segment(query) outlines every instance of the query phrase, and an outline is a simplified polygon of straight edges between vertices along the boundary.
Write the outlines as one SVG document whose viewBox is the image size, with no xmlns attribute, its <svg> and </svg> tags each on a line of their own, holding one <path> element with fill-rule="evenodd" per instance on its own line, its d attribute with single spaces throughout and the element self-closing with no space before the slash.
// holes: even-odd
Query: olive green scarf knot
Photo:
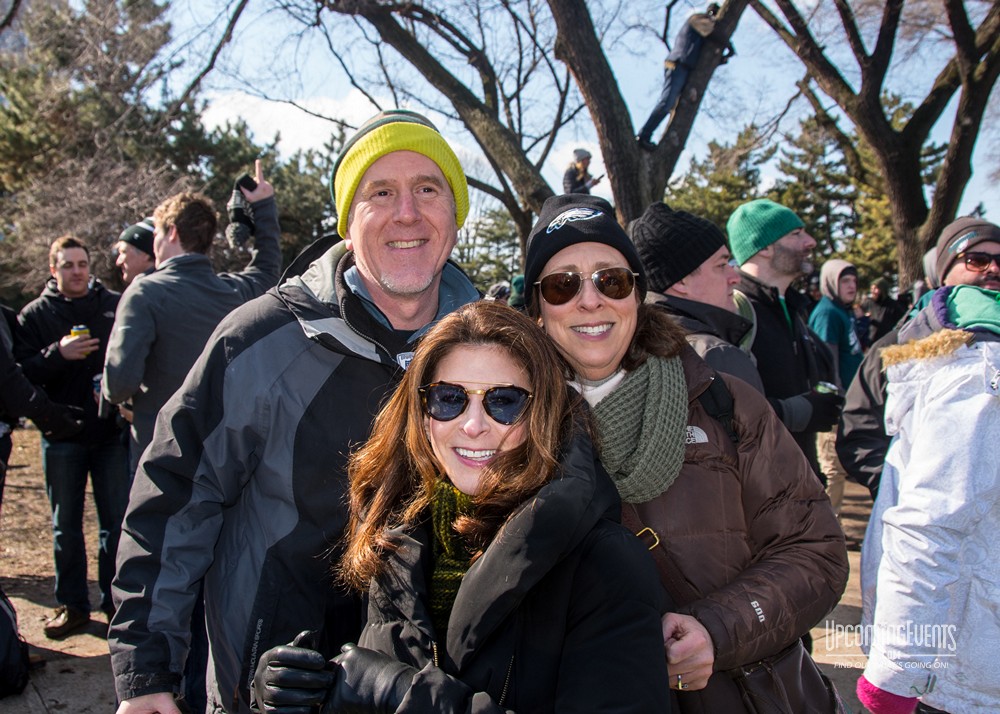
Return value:
<svg viewBox="0 0 1000 714">
<path fill-rule="evenodd" d="M 665 358 L 649 357 L 643 365 L 628 374 L 617 388 L 593 407 L 601 442 L 601 461 L 613 479 L 623 501 L 633 503 L 646 502 L 666 491 L 676 478 L 683 464 L 688 410 L 688 392 L 680 357 Z"/>
</svg>

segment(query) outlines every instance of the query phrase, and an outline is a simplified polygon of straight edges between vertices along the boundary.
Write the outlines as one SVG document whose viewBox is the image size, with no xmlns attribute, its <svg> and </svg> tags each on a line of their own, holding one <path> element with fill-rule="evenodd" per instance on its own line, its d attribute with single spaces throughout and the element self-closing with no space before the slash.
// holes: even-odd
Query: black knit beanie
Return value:
<svg viewBox="0 0 1000 714">
<path fill-rule="evenodd" d="M 631 236 L 646 272 L 649 289 L 661 293 L 691 273 L 727 243 L 722 231 L 711 221 L 687 212 L 672 209 L 665 203 L 659 202 L 650 205 L 640 217 L 630 225 Z"/>
<path fill-rule="evenodd" d="M 125 229 L 119 236 L 118 241 L 126 243 L 135 247 L 139 250 L 151 257 L 155 257 L 153 245 L 154 241 L 154 221 L 152 217 L 146 217 L 141 222 L 132 225 Z"/>
<path fill-rule="evenodd" d="M 646 292 L 646 277 L 641 261 L 634 245 L 615 218 L 613 208 L 605 199 L 585 194 L 564 194 L 548 198 L 544 203 L 537 221 L 528 237 L 525 271 L 525 290 L 527 303 L 530 307 L 536 299 L 535 284 L 541 276 L 541 271 L 549 260 L 561 250 L 578 243 L 595 242 L 610 246 L 622 253 L 631 269 L 638 274 L 636 281 L 640 299 L 644 299 Z"/>
</svg>

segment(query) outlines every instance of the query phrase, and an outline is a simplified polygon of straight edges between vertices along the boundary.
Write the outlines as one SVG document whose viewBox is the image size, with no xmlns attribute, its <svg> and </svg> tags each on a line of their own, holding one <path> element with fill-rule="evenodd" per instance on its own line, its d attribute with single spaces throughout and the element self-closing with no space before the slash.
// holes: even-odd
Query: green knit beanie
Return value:
<svg viewBox="0 0 1000 714">
<path fill-rule="evenodd" d="M 804 227 L 803 221 L 791 210 L 773 201 L 766 199 L 758 199 L 739 206 L 730 217 L 727 223 L 727 230 L 732 256 L 740 266 L 756 254 L 792 231 Z"/>
</svg>

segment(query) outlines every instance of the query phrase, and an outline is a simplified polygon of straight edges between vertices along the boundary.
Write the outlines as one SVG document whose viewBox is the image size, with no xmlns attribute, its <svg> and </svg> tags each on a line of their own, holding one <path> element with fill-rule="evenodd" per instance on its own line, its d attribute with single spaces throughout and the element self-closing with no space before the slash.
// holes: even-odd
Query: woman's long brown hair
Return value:
<svg viewBox="0 0 1000 714">
<path fill-rule="evenodd" d="M 339 566 L 339 581 L 363 591 L 382 570 L 386 556 L 395 546 L 387 531 L 418 522 L 430 503 L 436 481 L 443 478 L 424 429 L 425 417 L 418 388 L 434 380 L 439 362 L 458 346 L 483 345 L 499 348 L 528 375 L 533 398 L 524 416 L 526 436 L 523 444 L 499 454 L 483 472 L 481 491 L 474 497 L 475 515 L 458 520 L 456 528 L 474 550 L 483 551 L 512 512 L 554 476 L 560 446 L 573 428 L 574 403 L 566 387 L 567 368 L 551 341 L 531 320 L 514 309 L 492 301 L 476 301 L 445 317 L 423 337 L 400 385 L 375 419 L 370 440 L 349 459 L 350 511 L 345 551 Z"/>
</svg>

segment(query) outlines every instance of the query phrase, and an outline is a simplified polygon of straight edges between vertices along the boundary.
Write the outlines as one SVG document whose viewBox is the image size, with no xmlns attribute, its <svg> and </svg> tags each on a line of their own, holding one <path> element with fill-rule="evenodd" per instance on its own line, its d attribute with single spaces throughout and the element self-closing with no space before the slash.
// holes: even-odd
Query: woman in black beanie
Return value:
<svg viewBox="0 0 1000 714">
<path fill-rule="evenodd" d="M 648 284 L 640 257 L 605 200 L 586 196 L 557 196 L 547 200 L 529 238 L 525 274 L 529 314 L 537 319 L 571 367 L 570 382 L 591 406 L 598 427 L 601 458 L 623 500 L 623 522 L 648 542 L 669 595 L 680 606 L 661 621 L 672 689 L 676 689 L 681 712 L 757 712 L 745 703 L 754 684 L 742 672 L 755 667 L 759 677 L 777 677 L 767 688 L 786 697 L 774 712 L 836 712 L 836 699 L 798 639 L 835 606 L 847 582 L 848 567 L 844 536 L 821 487 L 800 450 L 760 393 L 738 379 L 715 373 L 688 346 L 681 331 L 664 311 L 643 302 Z M 777 661 L 802 663 L 787 674 Z"/>
</svg>

